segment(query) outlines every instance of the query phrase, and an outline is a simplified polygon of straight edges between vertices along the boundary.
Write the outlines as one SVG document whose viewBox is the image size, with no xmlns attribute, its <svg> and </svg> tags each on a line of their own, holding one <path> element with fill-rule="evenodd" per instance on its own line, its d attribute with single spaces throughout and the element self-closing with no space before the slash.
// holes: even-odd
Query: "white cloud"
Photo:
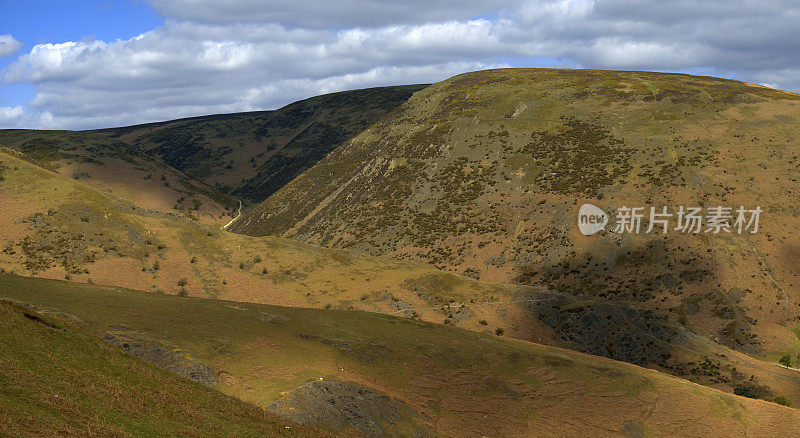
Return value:
<svg viewBox="0 0 800 438">
<path fill-rule="evenodd" d="M 16 106 L 14 107 L 0 107 L 0 120 L 13 120 L 24 116 L 25 112 L 22 106 Z"/>
<path fill-rule="evenodd" d="M 507 9 L 517 9 L 519 2 L 514 0 L 414 0 L 398 1 L 376 0 L 338 0 L 334 1 L 302 0 L 285 1 L 277 0 L 149 0 L 154 7 L 166 16 L 179 19 L 212 24 L 237 23 L 281 23 L 289 27 L 332 28 L 353 27 L 379 27 L 398 24 L 417 24 L 455 20 L 464 20 L 495 13 Z"/>
<path fill-rule="evenodd" d="M 322 3 L 316 13 L 297 12 L 311 0 L 288 2 L 241 1 L 233 4 L 203 0 L 181 0 L 153 3 L 172 18 L 159 28 L 130 39 L 111 42 L 92 40 L 36 45 L 0 73 L 4 83 L 25 82 L 35 85 L 36 95 L 22 115 L 5 115 L 5 125 L 16 119 L 18 126 L 81 128 L 110 126 L 213 113 L 272 108 L 319 93 L 371 86 L 436 81 L 461 72 L 544 58 L 573 67 L 711 72 L 756 83 L 768 83 L 784 89 L 800 91 L 800 41 L 795 37 L 800 4 L 781 0 L 739 1 L 734 8 L 729 0 L 708 0 L 699 4 L 688 0 L 531 0 L 520 2 L 426 1 L 393 16 L 397 2 L 354 0 Z M 487 11 L 492 13 L 483 18 L 470 18 Z"/>
<path fill-rule="evenodd" d="M 34 114 L 27 111 L 21 106 L 6 107 L 0 106 L 0 129 L 27 127 L 34 126 L 44 129 L 54 129 L 58 127 L 54 121 L 51 113 L 47 112 L 43 112 Z"/>
<path fill-rule="evenodd" d="M 471 22 L 362 31 L 358 30 L 300 32 L 275 26 L 229 25 L 206 25 L 170 21 L 163 27 L 133 38 L 109 43 L 97 40 L 38 45 L 3 71 L 2 80 L 7 83 L 34 82 L 37 96 L 27 105 L 33 114 L 49 112 L 52 117 L 41 121 L 33 116 L 13 119 L 26 122 L 49 123 L 48 127 L 89 128 L 167 119 L 200 114 L 274 108 L 298 99 L 322 93 L 373 86 L 437 81 L 462 72 L 508 65 L 487 60 L 463 60 L 461 55 L 474 49 L 487 34 L 486 23 Z M 435 46 L 437 40 L 442 51 L 426 52 Z M 224 37 L 217 39 L 197 38 L 201 35 Z"/>
<path fill-rule="evenodd" d="M 537 20 L 550 19 L 574 19 L 587 16 L 595 8 L 595 0 L 529 0 L 524 2 L 520 10 L 521 16 L 529 22 Z"/>
<path fill-rule="evenodd" d="M 22 46 L 23 44 L 16 40 L 9 34 L 2 34 L 0 37 L 0 58 L 10 56 L 17 52 Z"/>
</svg>

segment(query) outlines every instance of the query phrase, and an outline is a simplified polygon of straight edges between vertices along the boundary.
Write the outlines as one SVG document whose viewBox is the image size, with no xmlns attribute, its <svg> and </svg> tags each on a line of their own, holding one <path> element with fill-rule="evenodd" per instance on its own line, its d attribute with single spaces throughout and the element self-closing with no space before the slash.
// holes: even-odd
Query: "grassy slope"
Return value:
<svg viewBox="0 0 800 438">
<path fill-rule="evenodd" d="M 140 207 L 190 215 L 207 224 L 224 225 L 235 215 L 236 197 L 249 202 L 259 202 L 318 161 L 339 145 L 391 111 L 425 85 L 414 85 L 358 90 L 319 96 L 294 103 L 278 110 L 208 116 L 94 131 L 0 130 L 0 145 L 22 152 L 34 162 L 71 178 L 79 179 L 100 190 L 107 191 Z"/>
<path fill-rule="evenodd" d="M 511 302 L 531 297 L 532 288 L 489 284 L 438 271 L 426 264 L 379 258 L 349 251 L 331 250 L 276 237 L 252 237 L 228 233 L 181 217 L 145 211 L 110 196 L 98 192 L 82 182 L 69 179 L 0 152 L 3 180 L 0 184 L 0 267 L 6 272 L 138 289 L 163 293 L 292 306 L 366 310 L 408 316 L 491 333 L 502 328 L 509 336 L 549 344 L 561 345 L 655 367 L 729 392 L 752 375 L 769 388 L 763 398 L 783 395 L 800 404 L 800 386 L 793 371 L 767 365 L 693 337 L 678 346 L 669 345 L 650 332 L 638 333 L 643 325 L 650 326 L 654 321 L 634 320 L 630 326 L 626 315 L 603 326 L 581 323 L 569 324 L 600 337 L 603 344 L 593 349 L 566 341 L 571 328 L 558 327 L 559 334 L 547 325 L 549 318 L 533 314 L 527 308 L 538 303 Z M 634 361 L 622 354 L 608 355 L 607 348 L 619 350 L 617 342 L 624 342 L 631 351 L 645 350 L 659 358 L 663 353 L 671 357 L 669 362 Z M 579 315 L 574 304 L 559 314 Z M 631 333 L 639 337 L 641 344 L 628 344 Z"/>
<path fill-rule="evenodd" d="M 226 224 L 230 219 L 231 209 L 237 205 L 236 200 L 207 185 L 124 143 L 86 132 L 22 130 L 0 130 L 0 145 L 24 153 L 28 159 L 44 167 L 52 169 L 69 178 L 79 179 L 99 190 L 104 191 L 144 208 L 173 212 L 186 215 L 190 214 L 203 222 L 211 224 Z"/>
<path fill-rule="evenodd" d="M 570 293 L 584 293 L 604 302 L 634 304 L 741 351 L 773 358 L 780 353 L 800 354 L 800 343 L 795 333 L 800 315 L 800 246 L 795 229 L 798 211 L 793 202 L 800 187 L 799 146 L 795 128 L 800 117 L 800 95 L 724 79 L 660 73 L 532 69 L 510 69 L 468 73 L 433 85 L 415 95 L 397 112 L 366 130 L 241 218 L 231 230 L 252 235 L 282 234 L 336 248 L 352 248 L 432 263 L 438 267 L 493 282 L 513 281 Z M 661 235 L 620 236 L 613 233 L 587 238 L 580 235 L 575 224 L 577 209 L 586 201 L 611 210 L 623 206 L 727 205 L 766 208 L 758 235 Z"/>
<path fill-rule="evenodd" d="M 52 314 L 72 316 L 97 337 L 111 328 L 188 350 L 220 372 L 219 390 L 263 407 L 283 393 L 318 378 L 360 383 L 403 401 L 426 418 L 439 434 L 451 436 L 551 434 L 606 436 L 616 435 L 747 436 L 787 435 L 800 424 L 800 411 L 760 401 L 725 394 L 653 371 L 603 358 L 421 322 L 361 312 L 300 309 L 175 297 L 6 275 L 0 277 L 0 296 L 25 302 Z"/>
<path fill-rule="evenodd" d="M 0 308 L 0 436 L 62 436 L 66 435 L 107 436 L 276 436 L 316 436 L 320 433 L 292 424 L 286 429 L 286 421 L 266 414 L 254 406 L 246 404 L 180 378 L 125 353 L 89 335 L 66 318 L 39 315 L 32 311 L 3 302 Z"/>
<path fill-rule="evenodd" d="M 0 185 L 0 266 L 5 272 L 133 288 L 164 293 L 296 306 L 346 308 L 400 313 L 401 306 L 428 308 L 455 301 L 511 299 L 511 289 L 478 283 L 474 280 L 440 272 L 425 264 L 383 259 L 354 252 L 327 249 L 285 239 L 270 237 L 257 238 L 229 233 L 176 215 L 145 211 L 94 189 L 80 181 L 69 179 L 0 151 L 0 166 L 3 170 Z M 478 329 L 481 317 L 497 324 L 497 317 L 475 313 L 458 323 Z M 436 308 L 418 311 L 420 317 L 441 321 L 446 317 Z"/>
<path fill-rule="evenodd" d="M 123 141 L 162 159 L 170 165 L 211 185 L 216 185 L 226 192 L 250 202 L 259 202 L 283 186 L 341 144 L 390 112 L 426 85 L 412 85 L 364 89 L 323 95 L 296 102 L 277 110 L 208 116 L 104 130 L 93 132 L 119 141 Z"/>
</svg>

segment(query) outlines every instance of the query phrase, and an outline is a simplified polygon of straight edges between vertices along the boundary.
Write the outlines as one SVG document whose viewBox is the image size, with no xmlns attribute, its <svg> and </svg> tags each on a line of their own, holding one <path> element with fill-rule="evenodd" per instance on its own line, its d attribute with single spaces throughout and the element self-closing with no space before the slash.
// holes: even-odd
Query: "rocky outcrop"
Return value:
<svg viewBox="0 0 800 438">
<path fill-rule="evenodd" d="M 187 352 L 183 350 L 169 348 L 155 342 L 136 339 L 119 333 L 107 332 L 103 335 L 103 340 L 155 365 L 190 380 L 210 387 L 216 385 L 217 381 L 216 375 L 212 368 L 200 361 L 195 359 Z"/>
<path fill-rule="evenodd" d="M 418 413 L 401 401 L 393 399 L 378 391 L 356 383 L 320 380 L 311 382 L 285 394 L 284 397 L 266 406 L 267 410 L 287 418 L 295 422 L 333 430 L 352 428 L 359 430 L 367 436 L 410 436 L 421 437 L 436 436 L 435 432 L 426 425 Z"/>
</svg>

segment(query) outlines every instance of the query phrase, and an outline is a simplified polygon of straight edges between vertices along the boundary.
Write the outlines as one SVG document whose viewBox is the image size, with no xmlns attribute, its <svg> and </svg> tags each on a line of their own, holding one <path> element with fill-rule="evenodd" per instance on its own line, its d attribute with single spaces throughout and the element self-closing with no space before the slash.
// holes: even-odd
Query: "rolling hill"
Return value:
<svg viewBox="0 0 800 438">
<path fill-rule="evenodd" d="M 140 208 L 85 184 L 32 164 L 13 151 L 0 152 L 2 175 L 0 186 L 0 227 L 0 268 L 4 272 L 77 282 L 145 290 L 156 294 L 179 295 L 299 307 L 364 310 L 418 319 L 583 351 L 658 369 L 726 392 L 751 391 L 751 395 L 768 400 L 781 396 L 800 405 L 800 381 L 795 372 L 743 355 L 686 330 L 682 325 L 650 311 L 601 299 L 522 285 L 492 284 L 436 269 L 425 263 L 382 258 L 346 250 L 328 249 L 278 237 L 253 237 L 229 233 L 176 214 Z"/>
<path fill-rule="evenodd" d="M 0 145 L 20 152 L 30 161 L 68 177 L 81 180 L 94 188 L 111 194 L 144 209 L 177 213 L 211 225 L 225 225 L 238 214 L 238 199 L 246 204 L 259 202 L 290 181 L 345 141 L 393 110 L 425 85 L 410 85 L 349 91 L 314 97 L 291 104 L 277 110 L 214 115 L 125 127 L 86 131 L 0 130 Z"/>
<path fill-rule="evenodd" d="M 492 296 L 511 298 L 510 290 L 441 272 L 423 263 L 387 260 L 351 251 L 332 250 L 281 238 L 267 237 L 257 238 L 229 233 L 178 214 L 142 208 L 95 189 L 82 181 L 69 178 L 31 163 L 12 151 L 0 151 L 0 227 L 0 269 L 9 273 L 133 288 L 164 294 L 175 294 L 296 306 L 352 308 L 404 313 L 404 308 L 422 308 L 471 299 L 487 300 Z M 472 314 L 461 322 L 478 326 L 477 315 Z M 419 310 L 422 316 L 431 315 L 434 311 Z"/>
<path fill-rule="evenodd" d="M 21 153 L 20 157 L 47 169 L 53 170 L 68 178 L 79 180 L 98 190 L 127 201 L 145 209 L 167 211 L 194 218 L 208 224 L 221 225 L 230 222 L 237 200 L 173 168 L 162 161 L 124 143 L 107 139 L 101 136 L 72 131 L 0 130 L 0 145 Z"/>
<path fill-rule="evenodd" d="M 598 349 L 591 335 L 607 329 L 596 315 L 616 315 L 602 308 L 620 306 L 681 325 L 720 344 L 760 358 L 800 355 L 800 274 L 796 200 L 800 185 L 800 144 L 796 128 L 800 115 L 800 95 L 725 79 L 666 73 L 543 69 L 503 69 L 462 74 L 419 91 L 393 113 L 349 141 L 237 220 L 230 230 L 251 235 L 282 235 L 311 243 L 430 263 L 438 268 L 494 283 L 517 283 L 566 294 L 584 303 L 571 315 L 549 316 L 542 306 L 529 306 L 528 310 L 576 348 L 621 359 L 619 349 L 611 344 Z M 612 225 L 621 206 L 666 208 L 728 206 L 764 209 L 758 233 L 632 233 L 608 231 L 588 237 L 577 232 L 577 211 L 583 203 L 593 203 L 611 214 Z M 588 324 L 592 331 L 575 329 Z"/>
<path fill-rule="evenodd" d="M 258 408 L 183 379 L 127 354 L 89 334 L 68 318 L 40 314 L 32 309 L 1 301 L 0 309 L 0 436 L 169 436 L 319 436 L 325 432 L 292 423 L 275 415 L 266 414 Z"/>
<path fill-rule="evenodd" d="M 114 336 L 136 343 L 159 344 L 163 351 L 181 351 L 209 365 L 219 377 L 215 389 L 280 415 L 341 433 L 356 430 L 368 435 L 417 436 L 480 436 L 561 435 L 598 436 L 787 436 L 800 425 L 800 411 L 772 403 L 726 394 L 648 369 L 589 355 L 434 324 L 365 312 L 302 309 L 177 297 L 65 282 L 1 275 L 0 297 L 31 307 L 28 319 L 4 305 L 2 324 L 9 324 L 6 315 L 13 312 L 10 329 L 1 331 L 2 339 L 18 346 L 24 336 L 60 353 L 78 350 L 75 369 L 56 365 L 57 355 L 30 361 L 31 348 L 2 350 L 0 369 L 12 385 L 34 385 L 7 371 L 17 363 L 70 373 L 71 379 L 53 379 L 58 382 L 90 378 L 98 373 L 81 360 L 88 354 L 104 355 L 158 376 L 147 383 L 165 380 L 189 388 L 201 399 L 203 387 L 170 380 L 153 367 L 147 367 L 71 330 L 65 332 L 42 325 L 69 319 L 96 338 Z M 56 402 L 47 400 L 30 415 L 49 415 L 45 407 Z M 232 401 L 213 397 L 205 411 Z M 70 427 L 80 427 L 90 420 L 73 417 Z M 216 418 L 220 421 L 236 418 L 227 409 Z M 32 396 L 36 401 L 47 396 L 37 388 Z M 80 396 L 62 392 L 67 403 Z M 164 413 L 185 409 L 180 403 Z M 7 399 L 7 389 L 0 389 L 0 395 Z M 179 416 L 164 421 L 182 421 Z M 143 388 L 132 393 L 148 393 Z M 3 402 L 0 412 L 9 408 Z M 193 427 L 206 426 L 195 421 Z"/>
<path fill-rule="evenodd" d="M 410 85 L 356 90 L 318 96 L 293 103 L 277 110 L 215 115 L 87 132 L 125 143 L 152 156 L 159 158 L 171 166 L 229 194 L 249 202 L 260 202 L 314 164 L 341 144 L 390 112 L 426 85 Z"/>
</svg>

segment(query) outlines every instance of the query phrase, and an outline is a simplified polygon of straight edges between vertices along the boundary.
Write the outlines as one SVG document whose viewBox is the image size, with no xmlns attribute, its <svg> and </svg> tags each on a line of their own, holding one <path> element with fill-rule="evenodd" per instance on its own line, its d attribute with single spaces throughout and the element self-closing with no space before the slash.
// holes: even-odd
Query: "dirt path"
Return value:
<svg viewBox="0 0 800 438">
<path fill-rule="evenodd" d="M 231 225 L 238 219 L 240 218 L 241 214 L 242 205 L 242 201 L 240 199 L 239 201 L 239 205 L 238 209 L 237 216 L 230 221 L 225 225 L 220 228 L 224 230 L 225 230 Z"/>
<path fill-rule="evenodd" d="M 339 194 L 362 174 L 363 169 L 357 173 L 346 182 L 339 187 L 321 202 L 305 217 L 300 221 L 296 223 L 293 227 L 282 234 L 282 237 L 291 237 L 295 235 L 301 227 L 305 225 L 310 220 L 320 211 L 333 201 Z"/>
</svg>

